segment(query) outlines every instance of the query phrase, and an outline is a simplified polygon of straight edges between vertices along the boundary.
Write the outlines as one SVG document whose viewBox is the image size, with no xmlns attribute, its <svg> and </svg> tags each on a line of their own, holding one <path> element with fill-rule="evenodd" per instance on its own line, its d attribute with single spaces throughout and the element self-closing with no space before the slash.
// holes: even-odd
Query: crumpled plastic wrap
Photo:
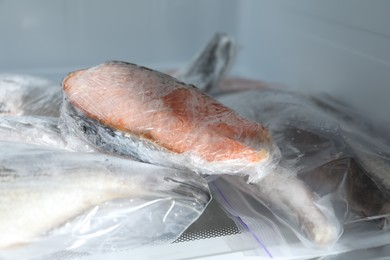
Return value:
<svg viewBox="0 0 390 260">
<path fill-rule="evenodd" d="M 37 115 L 59 117 L 59 110 L 62 100 L 62 92 L 59 84 L 56 84 L 42 77 L 18 74 L 0 74 L 0 115 Z"/>
<path fill-rule="evenodd" d="M 0 259 L 25 259 L 44 256 L 62 250 L 87 253 L 100 253 L 120 250 L 163 241 L 168 242 L 175 239 L 195 220 L 200 216 L 211 198 L 206 180 L 191 172 L 186 172 L 95 153 L 79 153 L 14 142 L 1 142 L 0 159 L 0 234 Z"/>
<path fill-rule="evenodd" d="M 266 176 L 279 159 L 278 149 L 274 145 L 267 129 L 259 123 L 246 119 L 202 92 L 195 87 L 178 81 L 170 76 L 130 63 L 112 61 L 90 68 L 70 73 L 63 81 L 64 102 L 61 110 L 60 127 L 66 139 L 76 137 L 101 151 L 119 155 L 130 156 L 143 161 L 171 167 L 191 169 L 203 174 L 235 174 L 249 177 L 249 182 L 255 182 Z"/>
<path fill-rule="evenodd" d="M 28 115 L 30 116 L 0 116 L 0 141 L 7 141 L 20 142 L 39 145 L 49 147 L 74 151 L 83 152 L 91 152 L 96 150 L 84 143 L 70 140 L 66 141 L 63 138 L 58 127 L 58 118 L 52 117 Z"/>
<path fill-rule="evenodd" d="M 307 96 L 279 89 L 260 89 L 218 96 L 219 101 L 237 111 L 242 115 L 259 122 L 266 122 L 275 141 L 280 149 L 282 156 L 279 166 L 292 172 L 293 179 L 289 180 L 287 175 L 270 174 L 261 182 L 252 185 L 228 176 L 214 181 L 211 187 L 214 192 L 220 195 L 215 197 L 235 219 L 242 224 L 258 243 L 263 255 L 270 258 L 293 256 L 302 259 L 357 249 L 384 245 L 390 241 L 389 225 L 390 213 L 390 148 L 388 136 L 384 135 L 380 125 L 375 124 L 349 107 L 325 95 L 315 96 Z M 331 216 L 338 235 L 325 249 L 312 244 L 312 239 L 307 239 L 307 228 L 312 226 L 303 223 L 302 219 L 315 203 L 325 215 Z M 306 190 L 313 191 L 313 196 L 307 204 L 301 194 Z M 291 229 L 295 235 L 291 236 Z M 257 203 L 262 201 L 263 206 Z M 300 242 L 293 238 L 299 238 Z"/>
</svg>

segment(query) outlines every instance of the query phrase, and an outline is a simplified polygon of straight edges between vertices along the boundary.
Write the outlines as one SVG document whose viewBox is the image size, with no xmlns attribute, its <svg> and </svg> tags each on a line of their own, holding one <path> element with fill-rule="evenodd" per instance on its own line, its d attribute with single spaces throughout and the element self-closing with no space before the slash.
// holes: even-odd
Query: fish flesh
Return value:
<svg viewBox="0 0 390 260">
<path fill-rule="evenodd" d="M 27 75 L 7 74 L 0 74 L 0 115 L 37 115 L 58 117 L 60 112 L 60 108 L 62 101 L 62 94 L 60 85 L 55 84 L 47 79 L 40 77 Z"/>
<path fill-rule="evenodd" d="M 200 215 L 210 199 L 207 182 L 200 177 L 191 173 L 94 153 L 81 153 L 45 148 L 35 145 L 13 142 L 1 142 L 0 158 L 0 249 L 14 249 L 33 242 L 38 242 L 46 237 L 54 237 L 63 228 L 68 231 L 66 239 L 61 240 L 60 246 L 75 246 L 77 239 L 86 240 L 93 239 L 104 242 L 120 228 L 133 230 L 128 234 L 121 236 L 129 239 L 135 236 L 134 241 L 149 242 L 144 240 L 158 237 L 164 234 L 178 235 Z M 153 205 L 155 218 L 139 216 L 135 213 L 149 214 L 148 205 Z M 173 202 L 165 213 L 163 203 L 167 200 Z M 136 198 L 144 198 L 145 205 L 135 203 Z M 163 218 L 169 225 L 159 225 Z M 0 251 L 0 255 L 6 251 Z"/>
<path fill-rule="evenodd" d="M 63 81 L 64 100 L 61 113 L 60 126 L 65 136 L 75 136 L 102 151 L 120 155 L 134 156 L 140 160 L 162 165 L 193 169 L 204 174 L 238 174 L 248 176 L 251 182 L 261 179 L 278 159 L 278 150 L 273 144 L 268 129 L 261 124 L 246 119 L 196 88 L 179 81 L 165 74 L 141 66 L 124 62 L 112 61 L 90 68 L 70 73 Z"/>
<path fill-rule="evenodd" d="M 195 86 L 204 92 L 213 92 L 213 90 L 232 65 L 235 57 L 236 49 L 235 41 L 226 34 L 222 33 L 217 33 L 207 44 L 197 56 L 189 63 L 172 74 L 172 76 L 181 81 Z"/>
</svg>

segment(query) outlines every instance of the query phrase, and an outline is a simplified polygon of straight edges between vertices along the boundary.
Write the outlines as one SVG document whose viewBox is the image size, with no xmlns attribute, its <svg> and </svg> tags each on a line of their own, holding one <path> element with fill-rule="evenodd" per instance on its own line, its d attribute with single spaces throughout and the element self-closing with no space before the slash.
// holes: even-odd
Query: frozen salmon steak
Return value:
<svg viewBox="0 0 390 260">
<path fill-rule="evenodd" d="M 168 75 L 130 63 L 112 61 L 90 68 L 70 73 L 63 81 L 64 100 L 61 113 L 60 127 L 70 136 L 76 136 L 88 143 L 110 153 L 133 156 L 143 161 L 182 168 L 190 168 L 207 174 L 216 173 L 235 174 L 240 173 L 250 176 L 250 180 L 256 180 L 263 176 L 268 168 L 278 157 L 278 150 L 274 146 L 268 129 L 259 123 L 246 119 L 199 90 L 195 86 L 185 84 Z"/>
</svg>

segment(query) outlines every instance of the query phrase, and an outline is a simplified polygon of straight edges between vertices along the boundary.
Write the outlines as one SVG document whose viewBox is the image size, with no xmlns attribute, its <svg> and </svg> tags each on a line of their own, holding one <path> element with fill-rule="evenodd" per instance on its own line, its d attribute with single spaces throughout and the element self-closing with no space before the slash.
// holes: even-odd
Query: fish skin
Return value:
<svg viewBox="0 0 390 260">
<path fill-rule="evenodd" d="M 192 154 L 206 162 L 216 162 L 243 161 L 242 165 L 257 164 L 263 162 L 269 162 L 275 149 L 268 131 L 263 125 L 246 119 L 242 117 L 192 86 L 179 81 L 165 74 L 154 71 L 150 69 L 129 63 L 112 61 L 87 69 L 77 71 L 69 74 L 63 81 L 63 88 L 65 99 L 61 120 L 61 127 L 72 126 L 78 127 L 77 133 L 79 137 L 85 135 L 84 130 L 79 127 L 83 118 L 92 119 L 109 129 L 110 133 L 118 131 L 127 136 L 134 136 L 155 145 L 157 149 L 168 151 L 172 154 Z M 72 112 L 66 102 L 79 113 L 77 122 L 66 122 Z M 96 138 L 91 136 L 88 144 L 95 145 Z M 156 160 L 152 163 L 162 163 Z M 138 155 L 141 160 L 146 159 Z M 229 173 L 222 168 L 222 172 Z"/>
<path fill-rule="evenodd" d="M 44 78 L 28 75 L 6 74 L 0 74 L 0 116 L 6 116 L 34 115 L 58 117 L 62 99 L 62 95 L 60 86 L 55 84 Z"/>
<path fill-rule="evenodd" d="M 210 199 L 207 186 L 204 181 L 190 173 L 184 173 L 170 169 L 98 154 L 67 152 L 62 150 L 46 149 L 38 146 L 12 142 L 0 142 L 1 147 L 0 168 L 0 249 L 16 247 L 33 242 L 46 235 L 96 206 L 109 201 L 122 198 L 133 198 L 146 196 L 172 196 L 191 204 L 195 209 L 200 210 L 205 207 Z"/>
<path fill-rule="evenodd" d="M 275 87 L 275 84 L 271 84 L 261 80 L 253 79 L 238 77 L 226 77 L 221 79 L 217 85 L 210 91 L 205 92 L 213 96 L 217 97 L 220 95 L 230 94 L 233 93 L 245 91 L 259 89 L 269 89 Z M 185 80 L 182 81 L 186 82 Z"/>
<path fill-rule="evenodd" d="M 390 219 L 390 200 L 386 193 L 379 189 L 374 179 L 352 158 L 344 158 L 327 163 L 320 167 L 310 171 L 301 173 L 299 176 L 307 184 L 321 196 L 331 193 L 337 193 L 341 196 L 339 200 L 347 199 L 348 204 L 348 209 L 359 214 L 363 217 L 373 217 L 383 215 L 388 215 L 387 219 Z M 384 224 L 382 227 L 385 228 Z"/>
<path fill-rule="evenodd" d="M 195 86 L 204 92 L 211 93 L 216 86 L 232 65 L 235 58 L 236 50 L 236 42 L 225 33 L 216 33 L 214 36 L 192 61 L 175 72 L 171 75 L 179 80 Z"/>
</svg>

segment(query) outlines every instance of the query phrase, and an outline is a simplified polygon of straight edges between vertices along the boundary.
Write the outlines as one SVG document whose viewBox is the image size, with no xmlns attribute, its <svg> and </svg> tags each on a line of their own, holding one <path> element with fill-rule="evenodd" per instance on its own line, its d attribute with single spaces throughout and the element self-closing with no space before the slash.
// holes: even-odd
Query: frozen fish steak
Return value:
<svg viewBox="0 0 390 260">
<path fill-rule="evenodd" d="M 164 165 L 193 168 L 207 174 L 218 172 L 231 174 L 247 172 L 253 169 L 253 175 L 249 174 L 252 179 L 258 179 L 277 157 L 277 150 L 273 145 L 268 129 L 259 123 L 246 119 L 199 90 L 195 87 L 176 80 L 172 77 L 144 67 L 129 63 L 112 61 L 87 69 L 77 71 L 70 74 L 63 81 L 64 100 L 61 115 L 60 127 L 70 135 L 75 135 L 92 145 L 114 154 L 134 156 L 141 160 Z"/>
</svg>

